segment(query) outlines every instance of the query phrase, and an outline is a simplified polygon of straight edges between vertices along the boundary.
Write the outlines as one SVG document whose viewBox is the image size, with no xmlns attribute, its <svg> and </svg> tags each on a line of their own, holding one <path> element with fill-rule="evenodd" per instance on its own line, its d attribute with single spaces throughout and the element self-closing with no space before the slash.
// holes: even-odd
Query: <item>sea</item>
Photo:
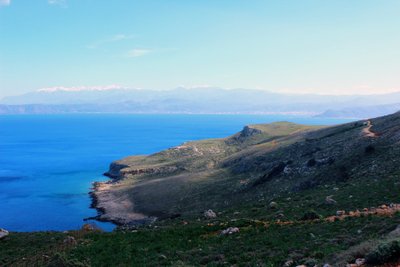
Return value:
<svg viewBox="0 0 400 267">
<path fill-rule="evenodd" d="M 279 115 L 145 115 L 121 114 L 74 114 L 70 115 L 0 115 L 0 227 L 12 231 L 26 232 L 31 231 L 58 231 L 80 229 L 84 223 L 84 218 L 96 216 L 96 211 L 90 208 L 91 201 L 88 194 L 93 182 L 108 180 L 102 174 L 107 171 L 111 162 L 130 155 L 140 155 L 149 154 L 193 140 L 226 137 L 239 131 L 246 125 L 251 124 L 284 121 L 316 125 L 333 125 L 347 122 L 350 120 Z M 115 226 L 110 223 L 91 222 L 106 231 L 111 231 Z"/>
</svg>

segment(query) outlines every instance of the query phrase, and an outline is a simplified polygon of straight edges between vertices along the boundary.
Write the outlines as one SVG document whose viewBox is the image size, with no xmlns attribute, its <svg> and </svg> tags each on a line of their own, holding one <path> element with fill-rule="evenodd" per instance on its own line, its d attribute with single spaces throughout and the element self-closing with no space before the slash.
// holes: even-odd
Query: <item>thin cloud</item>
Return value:
<svg viewBox="0 0 400 267">
<path fill-rule="evenodd" d="M 130 58 L 132 58 L 144 56 L 152 52 L 150 51 L 152 50 L 146 49 L 133 49 L 129 51 L 128 50 L 128 55 L 126 55 Z"/>
<path fill-rule="evenodd" d="M 11 0 L 0 0 L 0 6 L 7 6 L 11 4 Z"/>
<path fill-rule="evenodd" d="M 67 5 L 67 0 L 48 0 L 48 3 L 51 5 L 57 5 L 62 7 L 66 7 Z"/>
<path fill-rule="evenodd" d="M 91 44 L 87 45 L 87 48 L 91 49 L 95 49 L 100 47 L 108 43 L 113 43 L 131 39 L 135 38 L 134 37 L 133 35 L 119 34 L 117 34 L 115 35 L 105 39 L 94 42 Z"/>
</svg>

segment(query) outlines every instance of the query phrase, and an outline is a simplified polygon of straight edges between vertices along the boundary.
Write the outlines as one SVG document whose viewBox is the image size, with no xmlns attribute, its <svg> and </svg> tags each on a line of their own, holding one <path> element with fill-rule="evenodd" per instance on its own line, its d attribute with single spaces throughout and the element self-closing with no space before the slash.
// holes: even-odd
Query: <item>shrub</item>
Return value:
<svg viewBox="0 0 400 267">
<path fill-rule="evenodd" d="M 375 147 L 372 145 L 368 145 L 365 149 L 365 153 L 367 154 L 371 154 L 371 153 L 375 152 Z"/>
<path fill-rule="evenodd" d="M 383 243 L 381 244 L 372 251 L 366 255 L 366 259 L 367 263 L 372 264 L 383 264 L 399 258 L 400 256 L 400 240 L 394 240 L 394 241 Z"/>
<path fill-rule="evenodd" d="M 311 211 L 307 211 L 301 218 L 301 220 L 305 221 L 308 220 L 313 220 L 320 219 L 321 217 L 318 213 L 313 210 L 309 210 Z"/>
<path fill-rule="evenodd" d="M 318 263 L 319 262 L 315 259 L 311 258 L 310 259 L 306 259 L 304 262 L 304 265 L 308 267 L 313 267 L 317 265 Z"/>
<path fill-rule="evenodd" d="M 65 254 L 61 253 L 58 253 L 54 255 L 51 260 L 48 264 L 47 266 L 52 267 L 86 267 L 90 266 L 89 264 L 78 261 L 80 260 L 75 259 L 71 259 L 67 258 Z"/>
<path fill-rule="evenodd" d="M 317 161 L 316 160 L 312 158 L 313 159 L 310 159 L 307 163 L 307 167 L 314 167 L 317 163 Z"/>
</svg>

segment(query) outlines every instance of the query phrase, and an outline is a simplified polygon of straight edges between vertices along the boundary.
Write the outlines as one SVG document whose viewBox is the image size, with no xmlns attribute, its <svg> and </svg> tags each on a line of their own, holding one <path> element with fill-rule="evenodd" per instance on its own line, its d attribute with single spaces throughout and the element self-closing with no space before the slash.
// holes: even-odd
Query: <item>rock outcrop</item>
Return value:
<svg viewBox="0 0 400 267">
<path fill-rule="evenodd" d="M 5 238 L 5 237 L 9 236 L 9 232 L 7 230 L 0 228 L 0 240 Z"/>
<path fill-rule="evenodd" d="M 241 232 L 239 231 L 241 230 L 237 227 L 230 227 L 226 229 L 222 231 L 221 230 L 221 235 L 229 235 L 237 233 Z"/>
<path fill-rule="evenodd" d="M 210 209 L 204 212 L 204 217 L 207 219 L 212 219 L 217 217 L 216 213 L 212 210 Z"/>
</svg>

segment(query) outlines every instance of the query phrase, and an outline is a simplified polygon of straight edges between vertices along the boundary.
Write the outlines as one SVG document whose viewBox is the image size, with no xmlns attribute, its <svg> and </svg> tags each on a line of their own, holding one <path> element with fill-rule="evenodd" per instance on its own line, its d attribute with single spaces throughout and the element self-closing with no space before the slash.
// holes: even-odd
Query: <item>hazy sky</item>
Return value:
<svg viewBox="0 0 400 267">
<path fill-rule="evenodd" d="M 163 89 L 185 86 L 209 85 L 230 88 L 257 88 L 277 91 L 331 93 L 380 93 L 400 90 L 400 0 L 274 0 L 114 0 L 0 0 L 0 97 L 53 86 L 109 86 L 115 84 L 128 87 Z"/>
</svg>

